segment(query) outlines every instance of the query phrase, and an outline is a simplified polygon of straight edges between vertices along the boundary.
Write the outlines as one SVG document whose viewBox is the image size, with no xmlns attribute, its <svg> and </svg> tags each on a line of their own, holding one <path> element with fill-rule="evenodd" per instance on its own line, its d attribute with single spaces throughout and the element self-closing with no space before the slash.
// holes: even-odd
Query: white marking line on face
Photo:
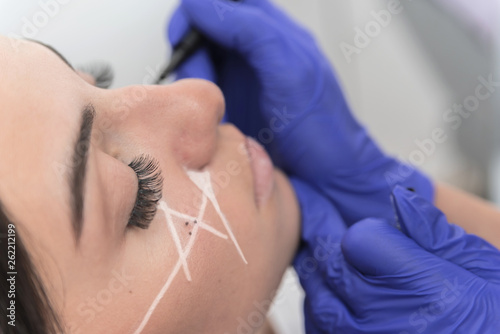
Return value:
<svg viewBox="0 0 500 334">
<path fill-rule="evenodd" d="M 187 263 L 185 253 L 183 252 L 179 236 L 174 226 L 173 220 L 167 205 L 164 201 L 160 201 L 159 208 L 164 212 L 169 230 L 172 235 L 173 240 L 178 252 L 180 261 L 181 261 L 184 272 L 188 281 L 191 281 L 191 277 Z"/>
<path fill-rule="evenodd" d="M 235 237 L 232 232 L 229 223 L 221 211 L 219 204 L 216 200 L 209 172 L 200 172 L 188 171 L 187 173 L 190 178 L 202 192 L 202 201 L 199 212 L 196 218 L 169 208 L 165 201 L 159 201 L 159 209 L 164 212 L 169 230 L 172 234 L 177 250 L 179 254 L 179 258 L 175 265 L 166 282 L 150 306 L 141 323 L 133 334 L 140 334 L 147 324 L 152 314 L 170 286 L 173 280 L 179 272 L 181 267 L 183 267 L 187 280 L 192 281 L 187 263 L 187 259 L 190 254 L 199 229 L 203 229 L 223 239 L 228 239 L 227 235 L 219 231 L 207 224 L 202 220 L 205 213 L 206 206 L 209 199 L 222 221 L 233 242 L 245 264 L 248 264 Z M 182 248 L 178 234 L 174 227 L 172 217 L 174 216 L 191 221 L 197 221 L 192 230 L 192 233 L 184 250 Z"/>
<path fill-rule="evenodd" d="M 178 212 L 175 211 L 168 208 L 167 207 L 167 212 L 174 216 L 190 221 L 192 221 L 196 220 L 197 222 L 197 226 L 219 237 L 224 239 L 228 239 L 228 236 L 225 234 L 220 232 L 211 226 L 205 223 L 202 219 L 205 212 L 207 201 L 207 197 L 203 195 L 202 202 L 202 203 L 200 211 L 197 217 L 196 218 L 189 215 Z"/>
<path fill-rule="evenodd" d="M 205 213 L 206 207 L 208 201 L 206 196 L 202 196 L 202 202 L 199 214 L 198 213 L 197 221 L 201 221 Z"/>
<path fill-rule="evenodd" d="M 221 210 L 218 202 L 215 196 L 211 179 L 210 173 L 207 171 L 202 172 L 188 171 L 188 175 L 203 193 L 209 198 L 222 221 L 226 230 L 234 244 L 243 261 L 247 264 L 248 263 L 233 233 L 229 223 L 224 215 Z"/>
</svg>

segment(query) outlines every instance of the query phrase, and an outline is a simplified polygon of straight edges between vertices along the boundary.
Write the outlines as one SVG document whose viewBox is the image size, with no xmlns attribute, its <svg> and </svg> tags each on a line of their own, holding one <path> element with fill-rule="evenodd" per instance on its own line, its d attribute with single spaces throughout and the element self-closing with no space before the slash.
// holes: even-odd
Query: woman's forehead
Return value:
<svg viewBox="0 0 500 334">
<path fill-rule="evenodd" d="M 36 82 L 34 79 L 39 79 L 57 75 L 67 66 L 56 54 L 47 47 L 36 42 L 25 40 L 19 40 L 0 35 L 0 66 L 2 73 L 2 79 L 0 83 L 10 85 L 20 82 L 24 84 Z"/>
<path fill-rule="evenodd" d="M 13 65 L 21 63 L 27 60 L 29 55 L 33 55 L 36 51 L 37 47 L 35 43 L 25 40 L 16 39 L 0 35 L 0 51 L 1 49 L 0 64 L 2 66 L 9 65 Z"/>
</svg>

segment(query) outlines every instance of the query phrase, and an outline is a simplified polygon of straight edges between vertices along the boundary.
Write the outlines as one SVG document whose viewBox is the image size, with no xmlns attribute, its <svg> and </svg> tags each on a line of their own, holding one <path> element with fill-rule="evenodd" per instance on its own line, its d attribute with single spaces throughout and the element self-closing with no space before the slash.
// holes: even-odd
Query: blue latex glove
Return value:
<svg viewBox="0 0 500 334">
<path fill-rule="evenodd" d="M 328 321 L 333 310 L 340 309 L 344 307 L 341 301 L 333 296 L 330 288 L 322 276 L 320 269 L 326 267 L 329 262 L 336 258 L 341 252 L 340 244 L 347 228 L 339 213 L 326 198 L 301 180 L 292 177 L 290 180 L 297 196 L 301 211 L 302 224 L 301 243 L 300 250 L 294 261 L 294 266 L 306 293 L 305 297 L 304 310 L 306 333 L 321 333 L 320 328 L 330 328 L 334 333 L 335 326 Z M 323 314 L 327 314 L 326 318 Z"/>
<path fill-rule="evenodd" d="M 309 333 L 463 333 L 500 333 L 500 252 L 481 238 L 465 233 L 463 229 L 455 225 L 449 224 L 445 216 L 431 204 L 417 195 L 398 187 L 394 192 L 396 209 L 404 234 L 383 220 L 369 219 L 354 225 L 347 231 L 341 243 L 342 251 L 331 255 L 328 261 L 320 262 L 318 271 L 324 276 L 322 281 L 314 276 L 315 281 L 301 280 L 308 296 Z M 306 248 L 296 261 L 302 261 L 311 254 Z"/>
<path fill-rule="evenodd" d="M 335 204 L 349 225 L 366 217 L 394 218 L 390 198 L 392 188 L 397 184 L 412 188 L 431 201 L 433 197 L 433 186 L 427 178 L 419 172 L 384 154 L 352 115 L 329 63 L 317 46 L 312 36 L 267 0 L 248 0 L 238 3 L 222 0 L 183 0 L 172 18 L 169 29 L 169 39 L 174 46 L 192 24 L 210 39 L 210 43 L 196 54 L 178 70 L 179 78 L 199 77 L 214 81 L 220 86 L 224 93 L 227 105 L 227 120 L 235 124 L 245 133 L 256 138 L 266 146 L 275 164 L 289 174 L 298 176 L 313 185 Z"/>
</svg>

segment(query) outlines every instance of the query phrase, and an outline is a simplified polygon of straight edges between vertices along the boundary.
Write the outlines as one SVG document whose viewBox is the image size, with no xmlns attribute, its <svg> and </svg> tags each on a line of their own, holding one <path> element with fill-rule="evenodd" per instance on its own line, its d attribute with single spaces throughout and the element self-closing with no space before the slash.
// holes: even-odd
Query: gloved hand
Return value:
<svg viewBox="0 0 500 334">
<path fill-rule="evenodd" d="M 383 154 L 361 125 L 356 121 L 351 113 L 330 65 L 317 46 L 312 36 L 267 0 L 245 0 L 239 3 L 222 0 L 183 0 L 172 18 L 169 30 L 169 39 L 174 46 L 184 34 L 191 24 L 209 38 L 210 43 L 196 54 L 178 70 L 179 78 L 199 77 L 215 81 L 222 89 L 226 98 L 227 120 L 235 124 L 245 133 L 256 138 L 266 146 L 275 164 L 289 174 L 298 176 L 313 185 L 332 201 L 349 225 L 366 217 L 394 218 L 390 201 L 391 189 L 397 184 L 412 188 L 431 201 L 433 197 L 433 186 L 425 176 L 408 166 Z"/>
<path fill-rule="evenodd" d="M 315 284 L 302 280 L 308 297 L 307 304 L 309 333 L 396 333 L 400 334 L 415 333 L 500 333 L 500 252 L 481 238 L 468 234 L 460 227 L 450 224 L 441 212 L 421 197 L 402 188 L 397 188 L 394 193 L 397 214 L 404 234 L 386 222 L 376 219 L 369 219 L 354 225 L 347 231 L 341 243 L 342 251 L 331 255 L 328 261 L 320 262 L 318 271 L 324 276 L 321 281 L 314 275 Z M 298 262 L 310 255 L 307 250 L 299 255 Z"/>
<path fill-rule="evenodd" d="M 305 297 L 304 310 L 306 333 L 320 333 L 319 328 L 331 328 L 335 332 L 333 325 L 327 322 L 326 326 L 319 327 L 321 322 L 329 319 L 321 315 L 344 306 L 341 301 L 333 296 L 330 288 L 326 283 L 320 269 L 326 267 L 329 262 L 341 253 L 341 241 L 347 230 L 346 225 L 338 212 L 327 199 L 320 194 L 309 185 L 298 179 L 291 177 L 290 181 L 296 193 L 300 207 L 302 220 L 301 229 L 301 243 L 298 254 L 295 259 L 293 264 L 302 285 L 306 293 Z"/>
</svg>

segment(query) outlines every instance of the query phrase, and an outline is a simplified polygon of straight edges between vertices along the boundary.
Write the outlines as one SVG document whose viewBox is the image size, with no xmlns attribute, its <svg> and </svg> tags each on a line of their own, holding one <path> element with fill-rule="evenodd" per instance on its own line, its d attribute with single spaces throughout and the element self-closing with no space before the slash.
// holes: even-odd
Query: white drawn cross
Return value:
<svg viewBox="0 0 500 334">
<path fill-rule="evenodd" d="M 187 261 L 197 236 L 199 229 L 202 229 L 222 239 L 231 239 L 235 246 L 244 263 L 248 263 L 237 241 L 225 216 L 222 212 L 214 192 L 210 174 L 208 171 L 201 172 L 187 171 L 187 173 L 190 178 L 202 192 L 202 199 L 197 217 L 192 216 L 175 210 L 169 207 L 164 200 L 159 202 L 159 208 L 165 216 L 166 223 L 174 241 L 179 257 L 173 269 L 166 282 L 152 303 L 139 326 L 133 334 L 140 334 L 147 324 L 152 314 L 170 286 L 172 282 L 182 267 L 187 280 L 192 280 Z M 194 225 L 189 239 L 185 248 L 183 250 L 179 236 L 174 224 L 174 217 L 189 221 L 197 221 Z M 209 200 L 213 206 L 224 226 L 227 234 L 223 233 L 206 223 L 203 219 Z"/>
</svg>

